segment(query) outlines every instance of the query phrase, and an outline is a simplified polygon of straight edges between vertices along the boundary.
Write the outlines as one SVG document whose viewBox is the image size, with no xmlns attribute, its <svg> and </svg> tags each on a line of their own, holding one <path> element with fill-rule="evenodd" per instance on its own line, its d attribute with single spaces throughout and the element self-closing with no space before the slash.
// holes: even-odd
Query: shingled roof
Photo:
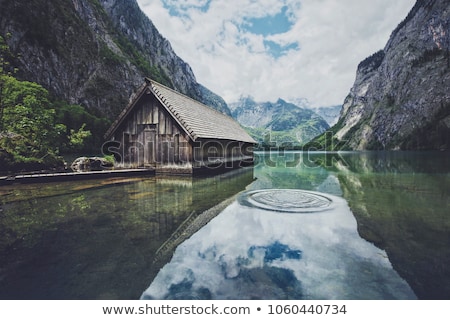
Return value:
<svg viewBox="0 0 450 320">
<path fill-rule="evenodd" d="M 150 79 L 146 78 L 146 84 L 142 86 L 130 103 L 122 112 L 117 120 L 112 125 L 105 135 L 108 139 L 122 122 L 143 94 L 149 89 L 191 138 L 194 141 L 201 138 L 230 140 L 253 143 L 257 142 L 232 118 L 193 99 Z"/>
</svg>

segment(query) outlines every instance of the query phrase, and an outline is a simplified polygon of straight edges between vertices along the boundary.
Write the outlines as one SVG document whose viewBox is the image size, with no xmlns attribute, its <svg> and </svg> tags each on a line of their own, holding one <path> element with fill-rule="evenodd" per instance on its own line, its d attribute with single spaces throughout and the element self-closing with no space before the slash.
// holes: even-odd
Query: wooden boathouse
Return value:
<svg viewBox="0 0 450 320">
<path fill-rule="evenodd" d="M 122 168 L 145 168 L 154 169 L 157 174 L 193 174 L 206 171 L 236 168 L 253 164 L 253 148 L 256 142 L 234 119 L 195 100 L 152 80 L 147 78 L 142 86 L 131 99 L 129 103 L 106 133 L 107 149 L 115 156 L 118 166 Z"/>
</svg>

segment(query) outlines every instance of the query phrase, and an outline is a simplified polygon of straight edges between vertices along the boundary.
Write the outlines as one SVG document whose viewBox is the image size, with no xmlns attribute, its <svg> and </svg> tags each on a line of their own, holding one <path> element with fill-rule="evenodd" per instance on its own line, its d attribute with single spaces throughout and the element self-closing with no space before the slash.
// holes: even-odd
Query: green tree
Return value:
<svg viewBox="0 0 450 320">
<path fill-rule="evenodd" d="M 35 83 L 24 81 L 20 81 L 11 76 L 3 76 L 3 86 L 4 84 L 2 99 L 4 107 L 3 116 L 3 130 L 16 133 L 26 138 L 35 145 L 39 145 L 41 148 L 48 149 L 51 141 L 55 138 L 54 117 L 55 113 L 54 109 L 49 108 L 50 104 L 47 90 Z"/>
<path fill-rule="evenodd" d="M 82 152 L 86 152 L 90 153 L 100 149 L 100 147 L 103 142 L 103 135 L 111 123 L 107 119 L 95 116 L 84 107 L 79 105 L 68 104 L 62 101 L 55 103 L 56 117 L 56 122 L 65 124 L 67 128 L 66 132 L 68 139 L 64 143 L 60 143 L 61 147 L 60 151 L 65 153 Z"/>
<path fill-rule="evenodd" d="M 85 140 L 90 137 L 91 137 L 92 133 L 88 130 L 85 130 L 86 125 L 84 122 L 81 127 L 77 130 L 74 129 L 70 129 L 70 135 L 68 136 L 69 140 L 69 146 L 74 150 L 79 150 L 83 148 Z"/>
<path fill-rule="evenodd" d="M 82 150 L 86 147 L 85 143 L 92 137 L 91 131 L 86 129 L 86 121 L 93 128 L 106 125 L 100 119 L 91 115 L 80 106 L 68 105 L 62 102 L 51 101 L 49 92 L 39 84 L 27 81 L 21 81 L 14 77 L 14 71 L 11 67 L 9 61 L 12 61 L 13 56 L 4 38 L 0 36 L 0 171 L 35 170 L 58 166 L 62 164 L 62 158 L 58 157 L 61 150 L 67 152 Z M 56 108 L 62 111 L 56 112 Z"/>
<path fill-rule="evenodd" d="M 15 78 L 8 62 L 12 57 L 5 39 L 0 36 L 0 170 L 4 171 L 13 170 L 36 170 L 62 165 L 63 161 L 59 156 L 59 147 L 65 144 L 73 148 L 79 148 L 83 143 L 84 139 L 90 136 L 90 132 L 82 125 L 78 130 L 72 129 L 68 132 L 66 125 L 56 122 L 56 113 L 48 91 L 38 84 L 27 81 L 21 81 Z"/>
<path fill-rule="evenodd" d="M 23 164 L 27 164 L 35 169 L 55 165 L 61 161 L 57 158 L 58 151 L 55 142 L 59 140 L 60 135 L 65 132 L 65 126 L 60 124 L 55 124 L 55 110 L 51 108 L 48 91 L 38 84 L 26 81 L 19 81 L 11 75 L 1 75 L 2 90 L 0 96 L 2 104 L 2 127 L 0 144 L 0 148 L 14 157 L 13 166 L 16 164 L 20 167 L 24 167 Z"/>
<path fill-rule="evenodd" d="M 10 55 L 10 51 L 8 46 L 5 40 L 1 35 L 0 38 L 0 132 L 4 131 L 3 130 L 3 118 L 4 110 L 5 106 L 2 97 L 3 97 L 4 81 L 5 80 L 4 76 L 8 74 L 7 69 L 9 65 L 8 59 Z"/>
</svg>

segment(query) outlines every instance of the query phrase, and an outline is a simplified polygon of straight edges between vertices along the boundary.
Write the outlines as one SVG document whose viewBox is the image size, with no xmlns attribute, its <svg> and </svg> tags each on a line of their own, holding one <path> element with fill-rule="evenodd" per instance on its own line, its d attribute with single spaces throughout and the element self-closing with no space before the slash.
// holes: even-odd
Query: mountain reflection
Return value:
<svg viewBox="0 0 450 320">
<path fill-rule="evenodd" d="M 347 166 L 338 163 L 333 169 L 339 181 L 343 193 L 358 223 L 358 230 L 362 237 L 372 242 L 386 251 L 394 267 L 402 277 L 406 279 L 420 299 L 450 299 L 450 203 L 450 169 L 448 153 L 404 152 L 373 152 L 369 153 L 353 153 L 341 154 Z"/>
</svg>

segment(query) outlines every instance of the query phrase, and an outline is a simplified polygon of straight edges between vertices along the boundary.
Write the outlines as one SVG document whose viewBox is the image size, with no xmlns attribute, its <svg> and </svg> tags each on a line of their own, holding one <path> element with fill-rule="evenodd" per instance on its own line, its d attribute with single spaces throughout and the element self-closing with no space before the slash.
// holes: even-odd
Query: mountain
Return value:
<svg viewBox="0 0 450 320">
<path fill-rule="evenodd" d="M 239 101 L 234 103 L 230 103 L 229 106 L 232 111 L 232 115 L 242 126 L 246 127 L 255 140 L 266 145 L 290 145 L 299 146 L 328 129 L 330 127 L 325 120 L 311 110 L 305 108 L 301 108 L 293 104 L 280 99 L 276 103 L 268 102 L 256 102 L 252 97 L 242 97 Z M 270 132 L 270 142 L 267 135 Z"/>
<path fill-rule="evenodd" d="M 314 111 L 320 116 L 331 126 L 335 125 L 338 122 L 342 108 L 342 105 L 338 105 L 334 106 L 320 107 L 312 109 Z"/>
<path fill-rule="evenodd" d="M 331 126 L 337 123 L 339 118 L 342 107 L 342 105 L 331 106 L 313 107 L 306 98 L 291 98 L 287 101 L 304 109 L 310 109 L 320 116 Z"/>
<path fill-rule="evenodd" d="M 153 24 L 141 10 L 135 0 L 31 0 L 18 0 L 14 1 L 0 0 L 0 35 L 6 38 L 10 49 L 16 58 L 10 63 L 19 70 L 16 76 L 21 79 L 35 82 L 43 86 L 59 99 L 84 106 L 91 112 L 112 120 L 124 108 L 133 92 L 143 83 L 145 77 L 149 77 L 193 98 L 229 114 L 226 104 L 222 99 L 198 83 L 189 65 L 176 55 L 170 44 L 158 31 Z"/>
<path fill-rule="evenodd" d="M 342 144 L 344 149 L 365 150 L 378 150 L 382 149 L 395 150 L 449 150 L 450 127 L 450 2 L 445 0 L 428 0 L 426 1 L 417 1 L 405 20 L 401 22 L 393 32 L 384 49 L 377 52 L 360 63 L 357 70 L 356 80 L 349 94 L 345 100 L 339 122 L 331 129 L 334 133 L 333 142 Z M 315 142 L 322 143 L 325 136 L 321 136 Z"/>
<path fill-rule="evenodd" d="M 231 112 L 227 104 L 224 99 L 210 90 L 204 86 L 198 83 L 198 87 L 200 91 L 200 98 L 199 100 L 203 102 L 205 104 L 212 107 L 220 112 L 229 116 L 231 116 Z"/>
</svg>

